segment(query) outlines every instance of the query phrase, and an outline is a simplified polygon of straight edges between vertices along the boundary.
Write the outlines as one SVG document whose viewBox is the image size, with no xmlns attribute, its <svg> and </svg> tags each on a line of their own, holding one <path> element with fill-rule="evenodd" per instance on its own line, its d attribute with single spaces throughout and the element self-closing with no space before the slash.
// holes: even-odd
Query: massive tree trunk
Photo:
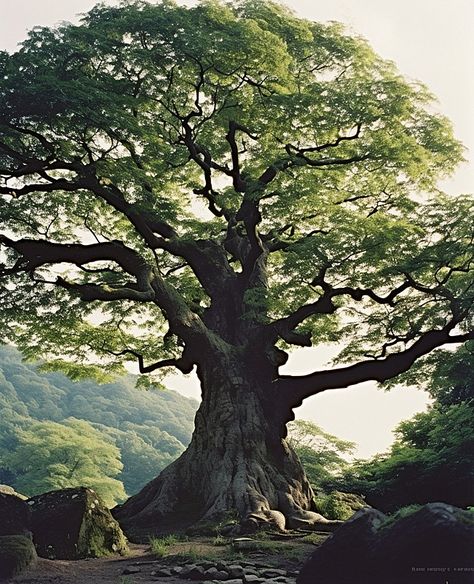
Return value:
<svg viewBox="0 0 474 584">
<path fill-rule="evenodd" d="M 254 528 L 260 524 L 271 524 L 283 529 L 316 524 L 329 529 L 332 525 L 314 511 L 313 492 L 297 457 L 285 440 L 286 430 L 285 424 L 292 416 L 291 410 L 281 411 L 269 396 L 273 393 L 269 385 L 262 384 L 262 375 L 241 355 L 227 355 L 197 369 L 202 385 L 202 402 L 195 419 L 195 428 L 191 443 L 183 455 L 123 505 L 113 512 L 131 539 L 141 540 L 151 533 L 162 533 L 180 530 L 200 522 L 224 522 L 233 516 L 237 519 L 244 530 Z"/>
</svg>

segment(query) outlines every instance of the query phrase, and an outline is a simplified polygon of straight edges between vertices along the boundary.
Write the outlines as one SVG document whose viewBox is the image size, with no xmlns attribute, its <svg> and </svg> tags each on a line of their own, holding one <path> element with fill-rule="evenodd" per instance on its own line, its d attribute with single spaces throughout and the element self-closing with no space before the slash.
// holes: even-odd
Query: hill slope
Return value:
<svg viewBox="0 0 474 584">
<path fill-rule="evenodd" d="M 42 373 L 37 366 L 22 362 L 20 353 L 12 347 L 0 346 L 0 409 L 2 416 L 0 431 L 0 482 L 14 483 L 14 476 L 2 466 L 2 452 L 14 448 L 15 432 L 19 429 L 26 429 L 35 421 L 52 421 L 61 423 L 71 418 L 87 421 L 103 435 L 104 440 L 114 442 L 119 449 L 124 468 L 116 478 L 123 482 L 128 495 L 135 493 L 181 453 L 190 440 L 197 403 L 172 391 L 137 390 L 135 386 L 136 376 L 128 375 L 110 384 L 98 385 L 91 381 L 74 382 L 60 373 Z"/>
</svg>

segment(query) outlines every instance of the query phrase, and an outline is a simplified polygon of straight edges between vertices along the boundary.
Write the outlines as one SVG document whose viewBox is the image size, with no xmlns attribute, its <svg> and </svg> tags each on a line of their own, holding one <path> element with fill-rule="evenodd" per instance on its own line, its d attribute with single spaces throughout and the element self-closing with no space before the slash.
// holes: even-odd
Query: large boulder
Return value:
<svg viewBox="0 0 474 584">
<path fill-rule="evenodd" d="M 4 535 L 0 537 L 0 579 L 7 579 L 15 576 L 32 564 L 37 559 L 36 551 L 30 536 L 24 535 Z"/>
<path fill-rule="evenodd" d="M 99 557 L 115 553 L 125 553 L 127 549 L 127 541 L 119 525 L 92 489 L 83 487 L 53 491 L 33 497 L 27 501 L 32 511 L 32 528 L 35 545 L 39 556 L 51 559 L 77 559 L 89 557 Z"/>
<path fill-rule="evenodd" d="M 314 553 L 302 569 L 297 584 L 354 584 L 365 581 L 371 567 L 367 559 L 371 554 L 375 545 L 378 530 L 386 519 L 385 515 L 375 509 L 365 508 L 358 512 L 349 520 L 341 525 Z M 383 580 L 376 584 L 382 584 Z"/>
<path fill-rule="evenodd" d="M 390 517 L 372 509 L 363 509 L 341 527 L 325 542 L 315 552 L 304 566 L 297 581 L 298 584 L 385 584 L 424 584 L 449 581 L 468 584 L 474 582 L 474 573 L 468 570 L 474 547 L 474 519 L 472 513 L 441 503 L 431 503 L 415 510 Z"/>
<path fill-rule="evenodd" d="M 29 533 L 31 529 L 31 511 L 28 505 L 22 499 L 11 493 L 0 492 L 0 536 L 13 535 L 24 535 Z"/>
</svg>

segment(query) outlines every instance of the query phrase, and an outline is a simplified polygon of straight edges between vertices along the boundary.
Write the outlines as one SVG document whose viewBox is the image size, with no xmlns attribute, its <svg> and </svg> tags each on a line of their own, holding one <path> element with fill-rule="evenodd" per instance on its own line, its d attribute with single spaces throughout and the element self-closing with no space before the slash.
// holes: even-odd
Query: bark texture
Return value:
<svg viewBox="0 0 474 584">
<path fill-rule="evenodd" d="M 313 493 L 299 460 L 285 440 L 285 423 L 291 416 L 291 410 L 287 410 L 285 419 L 268 396 L 272 393 L 261 382 L 253 370 L 227 356 L 223 362 L 199 369 L 203 392 L 203 401 L 196 415 L 194 432 L 191 443 L 185 453 L 139 493 L 113 512 L 131 539 L 141 540 L 149 534 L 180 530 L 201 522 L 226 522 L 231 518 L 238 519 L 243 531 L 255 529 L 259 524 L 271 525 L 280 529 L 307 526 L 318 524 L 318 528 L 331 528 L 334 524 L 313 511 Z"/>
</svg>

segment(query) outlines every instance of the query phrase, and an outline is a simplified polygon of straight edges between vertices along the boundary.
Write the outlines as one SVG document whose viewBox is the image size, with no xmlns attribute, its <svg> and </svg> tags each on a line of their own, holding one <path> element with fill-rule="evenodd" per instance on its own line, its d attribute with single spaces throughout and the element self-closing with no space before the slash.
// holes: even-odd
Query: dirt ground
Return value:
<svg viewBox="0 0 474 584">
<path fill-rule="evenodd" d="M 112 556 L 103 558 L 78 560 L 48 560 L 40 558 L 34 566 L 12 580 L 11 584 L 154 584 L 158 582 L 164 584 L 189 584 L 189 580 L 176 577 L 152 576 L 152 572 L 165 563 L 171 565 L 181 565 L 202 559 L 218 562 L 220 558 L 229 561 L 230 546 L 216 547 L 209 540 L 193 538 L 193 541 L 178 543 L 170 547 L 168 554 L 165 558 L 158 558 L 151 553 L 149 545 L 130 544 L 130 552 L 125 556 Z M 237 564 L 241 561 L 258 563 L 288 569 L 299 569 L 306 559 L 320 542 L 289 538 L 284 541 L 266 542 L 267 549 L 236 554 L 232 561 Z M 123 573 L 128 568 L 139 568 L 140 572 L 128 575 Z"/>
</svg>

